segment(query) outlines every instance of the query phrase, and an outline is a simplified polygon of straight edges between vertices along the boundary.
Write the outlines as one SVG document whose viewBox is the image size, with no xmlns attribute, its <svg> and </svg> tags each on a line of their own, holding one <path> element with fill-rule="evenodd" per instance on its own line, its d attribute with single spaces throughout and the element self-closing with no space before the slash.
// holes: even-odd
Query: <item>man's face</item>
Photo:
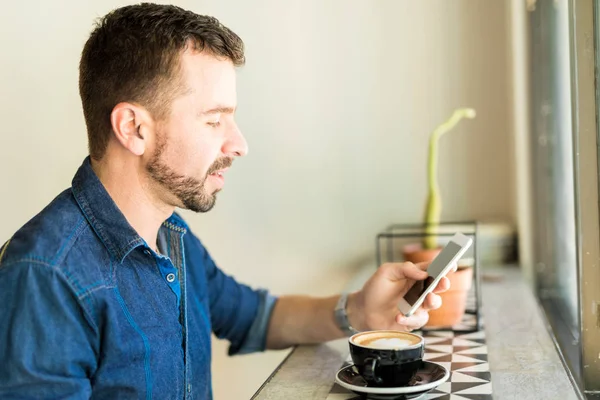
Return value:
<svg viewBox="0 0 600 400">
<path fill-rule="evenodd" d="M 245 155 L 247 151 L 247 144 L 233 119 L 237 101 L 235 68 L 230 60 L 219 60 L 210 54 L 186 50 L 181 57 L 181 72 L 186 93 L 179 96 L 173 101 L 169 116 L 163 121 L 157 123 L 155 134 L 156 139 L 146 166 L 151 179 L 164 189 L 160 191 L 161 200 L 170 205 L 198 212 L 207 212 L 215 205 L 216 193 L 224 186 L 224 173 L 236 157 Z"/>
</svg>

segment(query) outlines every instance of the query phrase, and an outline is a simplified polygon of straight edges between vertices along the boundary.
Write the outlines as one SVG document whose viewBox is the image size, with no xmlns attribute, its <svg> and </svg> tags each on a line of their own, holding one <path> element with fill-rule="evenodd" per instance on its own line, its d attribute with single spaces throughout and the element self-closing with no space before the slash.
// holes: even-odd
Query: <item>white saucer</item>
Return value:
<svg viewBox="0 0 600 400">
<path fill-rule="evenodd" d="M 446 381 L 450 375 L 448 369 L 441 365 L 424 360 L 422 365 L 417 372 L 415 380 L 405 386 L 399 387 L 380 387 L 370 386 L 358 373 L 356 367 L 352 364 L 340 369 L 336 375 L 335 379 L 338 384 L 347 389 L 359 394 L 369 394 L 369 397 L 382 399 L 389 398 L 395 398 L 401 395 L 408 399 L 413 399 L 418 397 L 435 388 Z"/>
</svg>

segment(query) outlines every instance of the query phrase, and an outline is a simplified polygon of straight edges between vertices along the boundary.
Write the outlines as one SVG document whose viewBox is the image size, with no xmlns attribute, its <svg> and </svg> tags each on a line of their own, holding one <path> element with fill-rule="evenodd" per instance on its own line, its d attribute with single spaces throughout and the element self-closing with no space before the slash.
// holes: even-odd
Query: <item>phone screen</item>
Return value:
<svg viewBox="0 0 600 400">
<path fill-rule="evenodd" d="M 409 305 L 413 306 L 416 302 L 427 289 L 431 285 L 433 284 L 435 277 L 442 273 L 446 266 L 448 266 L 456 255 L 462 248 L 460 245 L 454 242 L 450 241 L 428 267 L 427 271 L 430 276 L 423 281 L 417 281 L 405 295 L 404 298 Z"/>
<path fill-rule="evenodd" d="M 433 282 L 433 277 L 429 277 L 422 281 L 417 281 L 405 295 L 404 298 L 410 306 L 414 305 L 415 303 L 423 293 L 428 286 Z"/>
</svg>

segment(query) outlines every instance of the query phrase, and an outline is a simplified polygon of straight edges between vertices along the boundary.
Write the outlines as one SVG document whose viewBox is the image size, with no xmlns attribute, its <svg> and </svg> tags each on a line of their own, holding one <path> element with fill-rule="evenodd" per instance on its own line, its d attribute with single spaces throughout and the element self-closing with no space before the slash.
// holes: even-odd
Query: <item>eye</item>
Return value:
<svg viewBox="0 0 600 400">
<path fill-rule="evenodd" d="M 220 121 L 215 121 L 213 122 L 207 122 L 207 124 L 213 127 L 217 127 L 221 125 Z"/>
</svg>

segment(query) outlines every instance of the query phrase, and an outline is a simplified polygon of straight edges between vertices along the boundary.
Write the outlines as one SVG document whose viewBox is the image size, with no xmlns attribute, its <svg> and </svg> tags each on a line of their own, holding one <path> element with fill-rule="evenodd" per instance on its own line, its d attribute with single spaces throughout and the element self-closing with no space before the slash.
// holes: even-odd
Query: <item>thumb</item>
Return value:
<svg viewBox="0 0 600 400">
<path fill-rule="evenodd" d="M 410 262 L 406 262 L 400 263 L 385 264 L 381 267 L 383 275 L 390 281 L 397 281 L 409 279 L 414 280 L 423 280 L 427 278 L 428 274 L 416 265 Z"/>
</svg>

